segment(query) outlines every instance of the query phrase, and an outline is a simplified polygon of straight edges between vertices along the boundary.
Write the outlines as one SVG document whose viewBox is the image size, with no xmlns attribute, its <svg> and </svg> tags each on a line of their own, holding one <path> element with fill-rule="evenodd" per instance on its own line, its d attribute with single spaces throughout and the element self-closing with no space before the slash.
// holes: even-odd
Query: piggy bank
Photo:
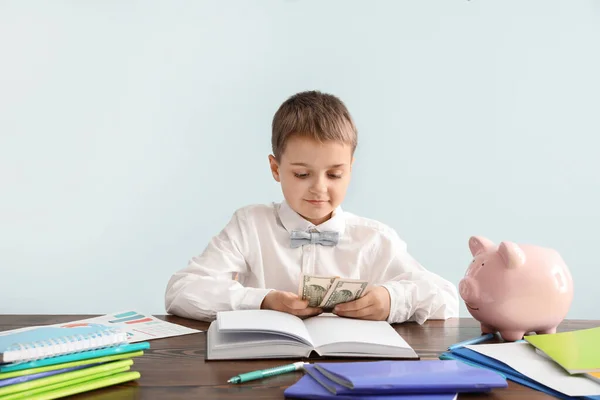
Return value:
<svg viewBox="0 0 600 400">
<path fill-rule="evenodd" d="M 469 248 L 474 258 L 458 286 L 459 292 L 469 312 L 481 325 L 482 333 L 499 333 L 504 341 L 514 341 L 522 339 L 525 334 L 534 332 L 538 334 L 555 333 L 558 326 L 566 316 L 573 298 L 573 283 L 571 273 L 559 253 L 552 249 L 531 245 L 502 242 L 497 246 L 487 238 L 474 236 L 469 239 Z"/>
</svg>

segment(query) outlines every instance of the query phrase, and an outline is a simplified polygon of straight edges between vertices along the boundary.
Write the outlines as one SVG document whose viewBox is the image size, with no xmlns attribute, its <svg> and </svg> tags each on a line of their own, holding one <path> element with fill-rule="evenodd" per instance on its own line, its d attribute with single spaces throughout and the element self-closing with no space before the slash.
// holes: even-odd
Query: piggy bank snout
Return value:
<svg viewBox="0 0 600 400">
<path fill-rule="evenodd" d="M 459 287 L 458 287 L 461 298 L 467 303 L 472 303 L 476 302 L 479 298 L 479 287 L 477 283 L 474 279 L 469 277 L 464 277 L 459 283 Z"/>
</svg>

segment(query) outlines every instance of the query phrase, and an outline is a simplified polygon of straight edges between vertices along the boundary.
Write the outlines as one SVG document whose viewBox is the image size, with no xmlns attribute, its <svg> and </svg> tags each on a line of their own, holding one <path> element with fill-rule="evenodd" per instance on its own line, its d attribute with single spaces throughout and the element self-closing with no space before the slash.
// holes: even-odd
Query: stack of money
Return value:
<svg viewBox="0 0 600 400">
<path fill-rule="evenodd" d="M 301 299 L 309 301 L 309 307 L 319 307 L 325 310 L 331 310 L 338 304 L 353 301 L 361 297 L 365 291 L 368 285 L 368 281 L 336 277 L 308 275 L 302 274 L 299 285 L 299 292 L 298 294 Z"/>
</svg>

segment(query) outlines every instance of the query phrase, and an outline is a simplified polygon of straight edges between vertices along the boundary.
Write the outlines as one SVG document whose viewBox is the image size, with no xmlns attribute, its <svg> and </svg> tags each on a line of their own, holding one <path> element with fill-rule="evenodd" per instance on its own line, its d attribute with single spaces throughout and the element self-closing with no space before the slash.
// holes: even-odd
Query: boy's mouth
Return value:
<svg viewBox="0 0 600 400">
<path fill-rule="evenodd" d="M 327 203 L 329 201 L 323 200 L 305 200 L 308 202 L 315 205 L 319 205 Z"/>
</svg>

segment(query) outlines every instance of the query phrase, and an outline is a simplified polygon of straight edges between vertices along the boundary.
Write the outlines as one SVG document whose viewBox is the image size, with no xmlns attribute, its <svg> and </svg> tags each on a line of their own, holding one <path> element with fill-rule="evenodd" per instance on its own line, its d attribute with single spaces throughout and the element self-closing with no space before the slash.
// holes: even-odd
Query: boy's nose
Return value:
<svg viewBox="0 0 600 400">
<path fill-rule="evenodd" d="M 314 185 L 312 185 L 311 190 L 312 192 L 319 193 L 323 193 L 327 191 L 327 186 L 323 180 L 319 179 L 320 180 L 315 181 Z"/>
</svg>

